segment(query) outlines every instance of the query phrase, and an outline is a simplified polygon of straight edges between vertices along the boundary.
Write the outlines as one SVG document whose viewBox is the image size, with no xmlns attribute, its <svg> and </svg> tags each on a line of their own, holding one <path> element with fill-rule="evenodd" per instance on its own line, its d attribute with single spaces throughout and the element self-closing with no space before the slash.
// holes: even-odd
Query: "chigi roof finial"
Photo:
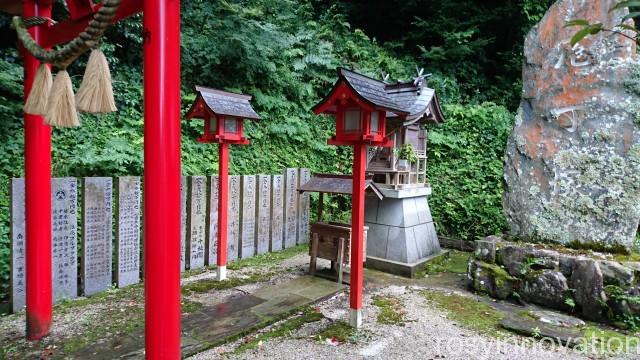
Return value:
<svg viewBox="0 0 640 360">
<path fill-rule="evenodd" d="M 381 70 L 381 74 L 382 82 L 387 83 L 388 83 L 388 80 L 390 76 L 390 74 L 385 72 L 384 70 Z"/>
<path fill-rule="evenodd" d="M 426 79 L 432 76 L 432 73 L 424 74 L 424 68 L 418 68 L 417 64 L 416 66 L 416 71 L 417 75 L 418 76 L 414 77 L 414 83 L 413 81 L 414 86 L 418 87 L 417 95 L 418 94 L 419 95 Z"/>
</svg>

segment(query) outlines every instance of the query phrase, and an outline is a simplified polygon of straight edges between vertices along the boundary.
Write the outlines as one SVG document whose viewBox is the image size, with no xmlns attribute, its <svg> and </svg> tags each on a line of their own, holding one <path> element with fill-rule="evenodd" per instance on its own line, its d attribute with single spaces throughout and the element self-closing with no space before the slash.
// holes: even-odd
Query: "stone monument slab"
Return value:
<svg viewBox="0 0 640 360">
<path fill-rule="evenodd" d="M 55 302 L 65 299 L 72 299 L 78 296 L 77 281 L 78 276 L 77 263 L 77 237 L 78 195 L 77 182 L 76 178 L 54 178 L 51 185 L 52 193 L 51 203 L 52 207 L 51 211 L 52 215 L 52 262 L 53 284 L 53 298 Z M 111 274 L 109 267 L 109 277 Z"/>
<path fill-rule="evenodd" d="M 206 188 L 207 182 L 205 176 L 192 176 L 189 189 L 190 193 L 189 199 L 190 207 L 188 215 L 189 241 L 189 263 L 190 269 L 195 269 L 204 267 L 205 259 L 206 225 Z"/>
<path fill-rule="evenodd" d="M 258 175 L 258 186 L 257 209 L 257 254 L 263 254 L 269 252 L 269 245 L 271 225 L 271 176 L 267 175 Z"/>
<path fill-rule="evenodd" d="M 82 261 L 84 294 L 88 296 L 104 291 L 111 285 L 112 277 L 112 178 L 84 178 L 83 215 L 83 252 Z"/>
<path fill-rule="evenodd" d="M 298 195 L 298 244 L 304 244 L 309 242 L 309 235 L 310 201 L 310 196 L 308 192 L 303 193 Z M 311 171 L 306 168 L 302 168 L 299 172 L 299 184 L 301 185 L 309 181 L 311 177 Z"/>
<path fill-rule="evenodd" d="M 187 177 L 182 175 L 181 180 L 181 203 L 180 201 L 181 211 L 181 271 L 185 271 L 187 263 L 186 258 L 186 240 L 187 218 L 187 189 L 188 191 Z"/>
<path fill-rule="evenodd" d="M 209 219 L 209 228 L 208 251 L 208 265 L 217 265 L 218 232 L 218 212 L 219 190 L 219 176 L 211 176 L 210 186 Z"/>
<path fill-rule="evenodd" d="M 254 256 L 256 252 L 256 177 L 252 175 L 245 176 L 242 176 L 242 202 L 241 249 L 241 255 L 242 259 Z"/>
<path fill-rule="evenodd" d="M 271 224 L 270 247 L 270 251 L 275 252 L 283 249 L 284 237 L 284 193 L 283 189 L 284 185 L 284 175 L 273 175 L 272 178 Z"/>
<path fill-rule="evenodd" d="M 284 219 L 285 224 L 284 231 L 284 247 L 289 248 L 295 246 L 297 242 L 297 234 L 298 230 L 297 225 L 298 215 L 297 217 L 298 203 L 297 189 L 298 185 L 298 169 L 292 168 L 288 168 L 285 172 L 285 197 L 284 212 L 285 210 Z"/>
<path fill-rule="evenodd" d="M 228 212 L 227 260 L 232 261 L 237 259 L 239 255 L 240 215 L 240 209 L 241 205 L 240 198 L 240 176 L 234 175 L 229 177 L 229 187 Z"/>
<path fill-rule="evenodd" d="M 25 180 L 22 178 L 13 178 L 11 184 L 11 236 L 12 242 L 11 255 L 11 300 L 13 313 L 19 311 L 25 307 L 26 301 L 26 250 L 25 203 Z"/>
<path fill-rule="evenodd" d="M 141 194 L 141 182 L 140 177 L 119 177 L 117 181 L 117 212 L 116 253 L 117 258 L 116 265 L 116 281 L 119 288 L 138 283 L 140 279 L 140 264 Z"/>
</svg>

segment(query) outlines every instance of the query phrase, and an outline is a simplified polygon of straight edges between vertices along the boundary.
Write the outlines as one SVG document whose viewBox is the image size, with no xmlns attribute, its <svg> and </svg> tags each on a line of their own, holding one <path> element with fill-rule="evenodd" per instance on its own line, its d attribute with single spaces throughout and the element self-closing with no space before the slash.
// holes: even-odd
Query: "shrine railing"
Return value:
<svg viewBox="0 0 640 360">
<path fill-rule="evenodd" d="M 52 183 L 52 251 L 53 293 L 54 301 L 92 295 L 106 290 L 112 286 L 123 287 L 138 283 L 141 279 L 142 247 L 142 201 L 143 191 L 140 177 L 95 177 L 91 178 L 53 178 Z M 310 179 L 310 169 L 286 169 L 282 175 L 235 175 L 229 177 L 228 227 L 228 260 L 249 258 L 257 254 L 276 251 L 309 242 L 309 194 L 298 195 L 297 189 L 299 182 Z M 217 252 L 218 176 L 183 176 L 182 182 L 181 270 L 202 268 L 209 265 L 215 265 Z M 11 250 L 11 294 L 13 312 L 22 309 L 25 304 L 25 192 L 24 179 L 12 179 L 11 230 L 12 243 Z"/>
</svg>

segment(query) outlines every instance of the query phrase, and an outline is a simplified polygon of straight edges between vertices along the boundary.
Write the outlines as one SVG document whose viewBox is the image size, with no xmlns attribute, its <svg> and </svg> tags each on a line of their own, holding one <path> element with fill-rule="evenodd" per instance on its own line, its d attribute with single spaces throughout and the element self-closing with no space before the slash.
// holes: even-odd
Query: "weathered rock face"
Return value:
<svg viewBox="0 0 640 360">
<path fill-rule="evenodd" d="M 633 245 L 640 218 L 640 67 L 634 42 L 616 34 L 604 33 L 585 39 L 572 48 L 569 41 L 578 28 L 564 28 L 565 22 L 572 19 L 584 19 L 601 22 L 609 29 L 618 24 L 624 15 L 623 11 L 609 12 L 616 0 L 559 0 L 547 13 L 543 19 L 528 35 L 525 42 L 525 63 L 523 71 L 523 97 L 513 132 L 508 142 L 505 159 L 505 171 L 506 189 L 504 199 L 504 208 L 513 235 L 567 243 L 574 240 L 585 242 L 619 243 L 629 247 Z"/>
<path fill-rule="evenodd" d="M 526 276 L 522 290 L 522 296 L 527 301 L 553 308 L 564 310 L 570 309 L 565 300 L 570 297 L 567 280 L 561 272 L 550 270 L 540 270 L 531 273 Z"/>
<path fill-rule="evenodd" d="M 574 298 L 576 304 L 582 308 L 582 314 L 584 318 L 595 321 L 601 321 L 603 311 L 602 304 L 606 302 L 606 296 L 604 292 L 603 277 L 602 273 L 596 261 L 589 259 L 577 259 L 570 282 L 571 288 L 575 290 Z"/>
<path fill-rule="evenodd" d="M 578 314 L 585 319 L 596 321 L 608 321 L 614 325 L 623 328 L 627 327 L 630 319 L 640 319 L 640 262 L 618 262 L 605 259 L 605 255 L 596 253 L 588 256 L 576 250 L 549 249 L 542 245 L 499 242 L 495 250 L 495 262 L 490 261 L 482 252 L 471 257 L 468 267 L 469 286 L 477 291 L 499 299 L 512 298 Z"/>
</svg>

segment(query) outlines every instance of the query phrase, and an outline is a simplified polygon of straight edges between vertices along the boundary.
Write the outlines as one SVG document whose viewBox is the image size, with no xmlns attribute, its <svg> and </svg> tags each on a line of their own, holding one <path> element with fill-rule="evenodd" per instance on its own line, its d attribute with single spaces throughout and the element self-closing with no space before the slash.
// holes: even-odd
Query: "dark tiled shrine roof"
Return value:
<svg viewBox="0 0 640 360">
<path fill-rule="evenodd" d="M 339 76 L 345 79 L 358 94 L 370 102 L 376 105 L 392 111 L 395 110 L 402 113 L 406 111 L 389 96 L 385 90 L 385 84 L 379 81 L 351 71 L 339 67 Z"/>
<path fill-rule="evenodd" d="M 259 120 L 262 118 L 254 111 L 249 101 L 253 98 L 250 96 L 227 92 L 200 86 L 195 86 L 199 97 L 201 96 L 208 108 L 214 113 L 218 115 L 224 115 L 248 119 Z"/>
<path fill-rule="evenodd" d="M 299 185 L 298 190 L 300 192 L 317 192 L 335 194 L 352 194 L 353 188 L 352 182 L 352 177 L 348 175 L 316 174 L 315 174 L 310 180 L 303 184 Z M 373 192 L 382 200 L 383 195 L 373 182 L 372 179 L 365 179 L 365 190 Z"/>
<path fill-rule="evenodd" d="M 366 101 L 380 108 L 387 110 L 387 118 L 401 117 L 407 121 L 412 121 L 419 120 L 424 117 L 437 123 L 444 122 L 444 118 L 434 89 L 429 88 L 425 85 L 426 81 L 422 77 L 415 81 L 399 82 L 393 84 L 389 84 L 343 68 L 338 68 L 339 81 L 335 84 L 338 85 L 343 80 L 362 98 Z"/>
</svg>

